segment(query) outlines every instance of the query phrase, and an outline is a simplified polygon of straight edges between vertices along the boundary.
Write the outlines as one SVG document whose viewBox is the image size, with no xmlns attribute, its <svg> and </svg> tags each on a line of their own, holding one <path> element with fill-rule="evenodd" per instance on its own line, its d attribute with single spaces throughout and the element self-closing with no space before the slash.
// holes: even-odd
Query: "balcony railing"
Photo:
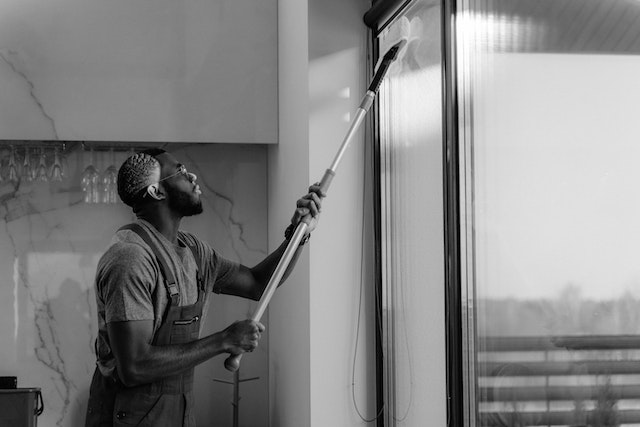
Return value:
<svg viewBox="0 0 640 427">
<path fill-rule="evenodd" d="M 507 426 L 511 427 L 534 426 L 619 426 L 627 424 L 640 424 L 640 336 L 593 336 L 497 337 L 483 337 L 478 340 L 478 356 L 477 361 L 478 385 L 477 389 L 479 426 Z"/>
</svg>

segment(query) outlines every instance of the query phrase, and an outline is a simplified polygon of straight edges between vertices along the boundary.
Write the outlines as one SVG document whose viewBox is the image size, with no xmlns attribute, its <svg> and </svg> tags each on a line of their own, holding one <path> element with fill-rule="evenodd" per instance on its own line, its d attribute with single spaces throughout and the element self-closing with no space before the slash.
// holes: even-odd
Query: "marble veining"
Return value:
<svg viewBox="0 0 640 427">
<path fill-rule="evenodd" d="M 50 124 L 53 135 L 51 139 L 58 140 L 59 138 L 54 119 L 47 112 L 41 100 L 37 97 L 35 85 L 24 70 L 18 65 L 20 62 L 20 55 L 18 51 L 7 49 L 0 49 L 0 59 L 8 65 L 14 73 L 20 77 L 29 87 L 29 96 L 35 103 L 38 109 Z"/>
<path fill-rule="evenodd" d="M 130 211 L 125 205 L 85 204 L 79 186 L 80 176 L 83 166 L 81 156 L 71 153 L 69 157 L 70 167 L 64 182 L 0 182 L 0 253 L 0 292 L 0 338 L 3 343 L 0 353 L 0 375 L 17 375 L 19 387 L 41 387 L 45 409 L 38 422 L 41 426 L 78 427 L 83 424 L 89 385 L 95 362 L 93 348 L 97 325 L 93 281 L 96 265 L 114 230 L 133 219 Z M 259 146 L 248 149 L 239 146 L 221 148 L 213 145 L 180 146 L 174 153 L 189 169 L 197 173 L 203 193 L 204 214 L 184 220 L 182 228 L 194 232 L 226 256 L 251 265 L 266 255 L 266 148 Z M 223 420 L 230 412 L 228 405 L 230 390 L 217 387 L 211 378 L 225 375 L 221 359 L 218 373 L 206 369 L 195 385 L 203 393 L 213 397 L 213 404 Z M 247 302 L 240 301 L 217 308 L 217 315 L 209 316 L 207 328 L 215 329 L 241 317 L 248 309 Z M 266 359 L 256 358 L 246 366 L 265 377 Z M 267 392 L 265 381 L 245 388 L 244 392 L 262 394 Z M 247 155 L 250 167 L 237 167 L 247 163 Z"/>
<path fill-rule="evenodd" d="M 40 140 L 174 142 L 276 143 L 278 123 L 277 72 L 277 0 L 225 0 L 223 14 L 218 3 L 204 0 L 137 2 L 88 2 L 81 0 L 59 0 L 54 4 L 48 0 L 0 1 L 0 82 L 3 92 L 0 102 L 0 140 Z"/>
<path fill-rule="evenodd" d="M 215 190 L 214 186 L 210 184 L 209 179 L 202 169 L 197 165 L 197 161 L 188 154 L 185 157 L 195 166 L 194 173 L 197 173 L 200 187 L 204 189 L 202 194 L 209 194 L 213 196 L 215 200 L 227 206 L 219 206 L 213 211 L 223 221 L 228 222 L 229 232 L 236 232 L 237 239 L 232 240 L 233 248 L 238 260 L 242 259 L 241 255 L 243 251 L 248 251 L 256 253 L 260 255 L 266 255 L 265 250 L 257 246 L 253 246 L 246 234 L 243 222 L 234 216 L 235 209 L 233 198 Z"/>
</svg>

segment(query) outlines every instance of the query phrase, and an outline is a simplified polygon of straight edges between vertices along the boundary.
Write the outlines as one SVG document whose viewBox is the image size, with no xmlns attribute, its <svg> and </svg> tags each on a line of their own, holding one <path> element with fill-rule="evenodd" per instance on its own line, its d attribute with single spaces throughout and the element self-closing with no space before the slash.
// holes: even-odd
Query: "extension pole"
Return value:
<svg viewBox="0 0 640 427">
<path fill-rule="evenodd" d="M 392 63 L 398 56 L 399 51 L 407 44 L 407 39 L 402 39 L 388 50 L 381 62 L 366 93 L 361 102 L 339 149 L 332 163 L 325 173 L 320 183 L 320 190 L 326 194 L 340 162 L 350 142 L 373 103 L 383 79 Z M 300 221 L 272 275 L 251 319 L 258 322 L 264 313 L 299 245 L 306 232 L 308 225 Z M 242 354 L 228 356 L 224 363 L 226 369 L 232 372 L 238 370 Z"/>
</svg>

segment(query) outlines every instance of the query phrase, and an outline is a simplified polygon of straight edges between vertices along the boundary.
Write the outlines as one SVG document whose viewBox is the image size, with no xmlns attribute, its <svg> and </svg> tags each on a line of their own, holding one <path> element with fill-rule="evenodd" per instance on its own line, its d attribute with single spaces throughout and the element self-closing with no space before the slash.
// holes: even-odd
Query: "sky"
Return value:
<svg viewBox="0 0 640 427">
<path fill-rule="evenodd" d="M 640 298 L 640 90 L 640 57 L 604 55 L 536 54 L 511 54 L 488 56 L 474 86 L 474 172 L 476 271 L 478 297 L 552 298 L 559 295 L 567 285 L 577 286 L 584 298 L 611 299 L 630 293 Z"/>
</svg>

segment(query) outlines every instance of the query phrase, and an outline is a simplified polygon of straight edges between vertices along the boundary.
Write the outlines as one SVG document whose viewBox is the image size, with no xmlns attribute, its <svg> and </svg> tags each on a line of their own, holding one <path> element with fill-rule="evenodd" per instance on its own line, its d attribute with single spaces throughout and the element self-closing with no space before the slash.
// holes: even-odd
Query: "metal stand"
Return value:
<svg viewBox="0 0 640 427">
<path fill-rule="evenodd" d="M 245 382 L 256 380 L 261 377 L 256 377 L 241 379 L 240 380 L 239 369 L 234 371 L 233 381 L 218 379 L 214 378 L 213 381 L 233 385 L 233 399 L 231 403 L 233 407 L 233 427 L 239 427 L 239 412 L 240 390 L 240 383 Z"/>
</svg>

